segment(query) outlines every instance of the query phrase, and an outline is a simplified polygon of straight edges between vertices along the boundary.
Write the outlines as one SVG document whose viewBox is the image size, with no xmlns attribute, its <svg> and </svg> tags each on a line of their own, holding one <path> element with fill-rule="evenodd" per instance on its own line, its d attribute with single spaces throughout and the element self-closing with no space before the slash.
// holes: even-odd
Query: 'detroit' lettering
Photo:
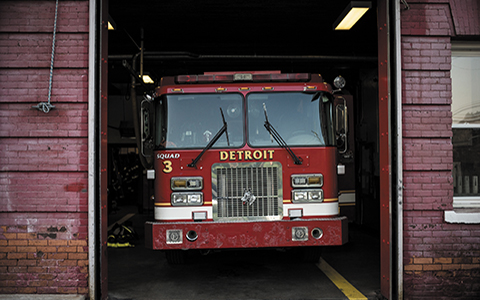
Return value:
<svg viewBox="0 0 480 300">
<path fill-rule="evenodd" d="M 274 150 L 257 150 L 253 151 L 247 150 L 239 150 L 235 151 L 220 151 L 220 161 L 236 161 L 265 160 L 273 160 Z"/>
</svg>

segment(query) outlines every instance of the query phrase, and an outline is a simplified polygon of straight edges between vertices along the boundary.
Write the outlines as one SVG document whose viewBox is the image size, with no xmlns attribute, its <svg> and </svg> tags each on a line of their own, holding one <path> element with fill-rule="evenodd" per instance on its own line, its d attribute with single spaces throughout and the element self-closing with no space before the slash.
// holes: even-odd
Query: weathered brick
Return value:
<svg viewBox="0 0 480 300">
<path fill-rule="evenodd" d="M 462 265 L 460 264 L 443 264 L 442 266 L 442 270 L 460 270 Z"/>
<path fill-rule="evenodd" d="M 68 259 L 68 253 L 47 253 L 47 257 L 48 259 L 52 259 L 61 260 Z"/>
<path fill-rule="evenodd" d="M 36 247 L 27 246 L 25 247 L 21 246 L 23 247 L 17 247 L 17 252 L 36 252 Z"/>
<path fill-rule="evenodd" d="M 62 283 L 58 283 L 60 284 L 60 287 L 58 289 L 58 293 L 65 294 L 77 294 L 78 292 L 77 288 L 75 287 L 67 287 L 61 286 Z"/>
<path fill-rule="evenodd" d="M 47 241 L 48 240 L 36 240 L 36 235 L 36 233 L 34 237 L 35 239 L 31 240 L 28 240 L 28 245 L 31 246 L 46 246 L 48 244 Z"/>
<path fill-rule="evenodd" d="M 408 265 L 404 266 L 404 270 L 407 271 L 421 271 L 423 269 L 422 265 L 418 265 L 412 264 L 414 265 Z"/>
<path fill-rule="evenodd" d="M 12 239 L 8 240 L 8 246 L 26 246 L 28 245 L 28 241 L 26 240 L 17 240 Z"/>
<path fill-rule="evenodd" d="M 46 270 L 45 269 L 44 267 L 36 266 L 29 266 L 28 268 L 28 272 L 31 273 L 42 273 Z"/>
<path fill-rule="evenodd" d="M 27 254 L 25 253 L 21 253 L 11 252 L 13 253 L 8 253 L 7 255 L 7 259 L 25 259 L 27 258 Z"/>
<path fill-rule="evenodd" d="M 4 260 L 0 260 L 0 266 L 16 266 L 18 264 L 17 260 L 13 260 L 3 259 Z"/>
<path fill-rule="evenodd" d="M 19 294 L 35 294 L 36 292 L 36 288 L 34 287 L 18 287 L 17 292 Z"/>
<path fill-rule="evenodd" d="M 68 255 L 68 259 L 75 260 L 84 260 L 88 259 L 88 253 L 69 253 Z"/>
<path fill-rule="evenodd" d="M 433 261 L 432 258 L 414 258 L 413 261 L 414 264 L 432 264 Z"/>
<path fill-rule="evenodd" d="M 8 240 L 13 240 L 17 239 L 17 234 L 15 233 L 3 233 L 3 236 Z"/>
<path fill-rule="evenodd" d="M 38 275 L 38 279 L 43 280 L 51 280 L 55 278 L 58 275 L 54 274 L 43 273 Z"/>
<path fill-rule="evenodd" d="M 37 261 L 33 259 L 24 259 L 22 260 L 18 260 L 18 266 L 22 266 L 27 267 L 27 273 L 28 271 L 28 267 L 31 266 L 35 266 L 37 265 Z"/>
<path fill-rule="evenodd" d="M 18 137 L 30 137 L 34 136 L 55 137 L 63 136 L 64 137 L 86 137 L 88 133 L 87 118 L 88 111 L 85 104 L 67 104 L 61 103 L 55 105 L 55 109 L 50 112 L 48 116 L 37 110 L 31 109 L 27 109 L 26 104 L 4 104 L 0 103 L 0 109 L 4 112 L 2 113 L 4 121 L 0 126 L 0 130 L 3 136 Z M 76 110 L 77 115 L 73 114 Z"/>
<path fill-rule="evenodd" d="M 84 267 L 89 265 L 89 263 L 87 259 L 81 260 L 83 259 L 79 259 L 78 262 L 78 264 L 77 265 L 81 267 Z"/>
<path fill-rule="evenodd" d="M 69 240 L 68 243 L 68 245 L 73 246 L 87 246 L 88 244 L 86 240 Z"/>
<path fill-rule="evenodd" d="M 27 273 L 27 266 L 9 266 L 8 269 L 9 274 L 14 274 L 14 276 L 18 276 L 18 273 Z M 6 273 L 6 272 L 7 271 L 3 272 Z"/>
<path fill-rule="evenodd" d="M 34 233 L 17 233 L 17 239 L 24 239 L 29 240 L 34 239 L 36 238 L 36 234 Z"/>
<path fill-rule="evenodd" d="M 435 258 L 434 261 L 435 264 L 452 264 L 452 258 Z"/>
<path fill-rule="evenodd" d="M 15 287 L 0 287 L 0 294 L 16 294 L 17 290 L 17 288 Z"/>
<path fill-rule="evenodd" d="M 48 240 L 48 245 L 53 246 L 66 246 L 68 243 L 68 241 L 66 240 Z"/>
<path fill-rule="evenodd" d="M 0 281 L 15 280 L 19 277 L 18 276 L 17 274 L 6 274 L 0 273 Z"/>
<path fill-rule="evenodd" d="M 35 260 L 40 259 L 45 257 L 45 253 L 41 252 L 37 252 L 35 253 L 27 253 L 27 259 L 31 260 Z"/>
<path fill-rule="evenodd" d="M 426 271 L 437 271 L 442 270 L 442 265 L 436 264 L 425 264 L 427 265 L 423 265 L 423 270 Z"/>
<path fill-rule="evenodd" d="M 466 243 L 474 245 L 480 245 L 480 237 L 469 237 L 465 236 L 467 237 L 462 237 L 461 239 L 463 243 Z"/>
<path fill-rule="evenodd" d="M 55 286 L 51 287 L 47 287 L 43 286 L 42 287 L 38 287 L 37 290 L 38 294 L 57 294 L 58 292 L 58 288 L 60 287 Z"/>
<path fill-rule="evenodd" d="M 70 253 L 75 252 L 77 251 L 76 247 L 58 247 L 58 250 L 56 250 L 60 253 L 65 252 Z"/>
<path fill-rule="evenodd" d="M 6 49 L 6 53 L 0 52 L 0 67 L 7 68 L 47 68 L 50 66 L 51 54 L 51 33 L 35 34 L 22 34 L 10 33 L 0 34 L 0 49 Z M 74 48 L 68 41 L 71 35 L 59 33 L 55 45 L 57 52 L 54 58 L 58 61 L 55 66 L 63 68 L 84 68 L 88 66 L 88 34 L 82 34 L 84 40 L 75 40 L 78 41 Z M 72 52 L 76 49 L 79 53 L 70 53 L 62 47 L 72 48 Z M 35 47 L 35 52 L 28 51 L 30 47 Z M 8 51 L 14 47 L 14 51 Z M 63 41 L 67 39 L 67 43 Z"/>
<path fill-rule="evenodd" d="M 69 204 L 69 198 L 78 199 L 75 203 L 86 203 L 87 199 L 86 186 L 87 184 L 85 174 L 78 174 L 78 178 L 73 178 L 65 177 L 65 174 L 59 173 L 57 175 L 46 173 L 35 173 L 30 175 L 24 172 L 19 173 L 8 173 L 9 184 L 5 186 L 5 190 L 9 192 L 9 197 L 18 197 L 13 205 L 9 203 L 9 210 L 15 210 L 24 209 L 27 204 L 31 206 L 38 206 L 38 210 L 45 210 L 46 206 L 45 203 L 53 204 L 54 202 L 61 209 L 70 206 L 75 206 L 75 204 Z M 26 183 L 24 178 L 27 174 L 29 177 L 28 188 L 31 192 L 25 190 Z M 76 191 L 67 191 L 72 186 L 76 186 Z M 34 201 L 30 198 L 35 195 Z M 0 200 L 0 207 L 2 204 L 2 200 Z"/>
<path fill-rule="evenodd" d="M 39 246 L 41 247 L 37 247 L 37 252 L 49 253 L 53 253 L 57 252 L 57 248 L 56 247 L 46 246 L 47 247 L 43 246 Z"/>
<path fill-rule="evenodd" d="M 51 267 L 59 265 L 57 260 L 49 260 L 43 259 L 38 261 L 37 266 L 42 267 Z"/>
<path fill-rule="evenodd" d="M 19 120 L 28 116 L 32 116 L 40 121 L 43 113 L 30 108 L 32 103 L 44 102 L 48 94 L 49 69 L 26 69 L 19 71 L 15 69 L 0 69 L 0 87 L 0 103 L 8 103 L 4 114 L 8 117 L 19 118 Z M 54 105 L 59 104 L 58 109 L 51 110 L 48 115 L 43 115 L 44 119 L 56 118 L 61 118 L 60 121 L 65 118 L 76 117 L 82 119 L 71 119 L 76 123 L 85 119 L 84 114 L 86 112 L 79 109 L 86 104 L 74 106 L 71 113 L 66 109 L 72 105 L 63 103 L 85 103 L 88 101 L 86 91 L 88 87 L 88 71 L 85 69 L 72 70 L 68 69 L 60 69 L 53 72 L 51 101 Z M 59 82 L 69 82 L 69 87 L 60 87 Z M 25 92 L 24 86 L 23 82 L 29 82 L 29 89 Z M 25 124 L 32 126 L 36 126 L 29 119 Z M 79 112 L 82 116 L 78 116 Z"/>
<path fill-rule="evenodd" d="M 465 270 L 480 269 L 480 264 L 461 264 L 461 269 Z"/>
<path fill-rule="evenodd" d="M 69 267 L 67 266 L 77 266 L 78 262 L 75 260 L 65 260 L 63 261 L 58 261 L 58 265 L 61 266 L 65 267 L 65 266 Z"/>
</svg>

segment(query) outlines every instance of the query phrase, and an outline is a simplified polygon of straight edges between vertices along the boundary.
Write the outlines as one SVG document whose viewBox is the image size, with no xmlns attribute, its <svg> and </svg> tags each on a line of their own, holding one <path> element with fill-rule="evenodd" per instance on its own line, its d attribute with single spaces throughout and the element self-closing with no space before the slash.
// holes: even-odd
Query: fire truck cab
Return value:
<svg viewBox="0 0 480 300">
<path fill-rule="evenodd" d="M 346 138 L 345 107 L 336 107 L 334 90 L 318 74 L 267 72 L 210 73 L 163 78 L 153 97 L 142 102 L 142 153 L 153 160 L 153 168 L 147 171 L 147 178 L 154 180 L 154 220 L 145 224 L 147 249 L 165 250 L 168 263 L 183 263 L 187 249 L 268 248 L 283 248 L 302 247 L 305 260 L 319 260 L 322 246 L 345 244 L 348 238 L 347 218 L 339 216 L 337 175 L 344 172 L 343 165 L 337 163 L 337 144 Z"/>
</svg>

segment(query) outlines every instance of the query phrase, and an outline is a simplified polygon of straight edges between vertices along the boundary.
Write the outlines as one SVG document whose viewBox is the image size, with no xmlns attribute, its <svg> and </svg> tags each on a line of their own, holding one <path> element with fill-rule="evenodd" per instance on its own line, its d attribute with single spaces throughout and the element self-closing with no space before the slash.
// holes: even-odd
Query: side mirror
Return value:
<svg viewBox="0 0 480 300">
<path fill-rule="evenodd" d="M 348 116 L 347 107 L 345 99 L 342 97 L 338 100 L 343 100 L 343 103 L 338 103 L 335 108 L 336 114 L 336 120 L 335 127 L 337 146 L 339 153 L 345 153 L 348 149 L 348 141 L 347 137 L 348 133 Z"/>
<path fill-rule="evenodd" d="M 154 119 L 153 106 L 153 102 L 150 100 L 144 99 L 141 104 L 141 146 L 141 154 L 145 157 L 153 157 L 154 141 Z"/>
</svg>

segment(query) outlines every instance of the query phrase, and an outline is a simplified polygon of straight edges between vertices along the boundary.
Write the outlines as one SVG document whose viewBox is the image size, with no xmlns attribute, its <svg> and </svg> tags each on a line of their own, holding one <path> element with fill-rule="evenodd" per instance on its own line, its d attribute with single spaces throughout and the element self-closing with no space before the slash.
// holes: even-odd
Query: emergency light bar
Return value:
<svg viewBox="0 0 480 300">
<path fill-rule="evenodd" d="M 281 82 L 296 81 L 305 82 L 310 80 L 310 74 L 306 73 L 283 73 L 285 74 L 277 73 L 264 74 L 246 73 L 236 73 L 234 74 L 215 74 L 193 75 L 180 75 L 175 77 L 175 81 L 180 84 L 197 83 L 231 82 L 242 82 L 246 81 L 253 82 Z"/>
</svg>

